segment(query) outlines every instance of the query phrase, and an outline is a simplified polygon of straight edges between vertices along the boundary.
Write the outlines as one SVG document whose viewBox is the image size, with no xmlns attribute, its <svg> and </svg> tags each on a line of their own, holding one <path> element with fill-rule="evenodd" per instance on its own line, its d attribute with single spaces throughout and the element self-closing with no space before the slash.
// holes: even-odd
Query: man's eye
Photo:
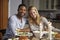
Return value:
<svg viewBox="0 0 60 40">
<path fill-rule="evenodd" d="M 24 11 L 26 11 L 25 9 Z"/>
</svg>

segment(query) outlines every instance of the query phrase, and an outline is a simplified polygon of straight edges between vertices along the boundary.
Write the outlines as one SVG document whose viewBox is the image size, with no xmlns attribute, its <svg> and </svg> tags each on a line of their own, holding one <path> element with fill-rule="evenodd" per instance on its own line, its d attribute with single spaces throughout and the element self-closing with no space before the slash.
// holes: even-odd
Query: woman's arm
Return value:
<svg viewBox="0 0 60 40">
<path fill-rule="evenodd" d="M 60 30 L 54 27 L 53 27 L 51 22 L 50 22 L 44 17 L 42 17 L 42 20 L 44 23 L 45 24 L 48 26 L 51 25 L 52 27 L 52 30 L 58 32 L 60 32 Z"/>
<path fill-rule="evenodd" d="M 41 17 L 42 22 L 46 25 L 48 25 L 48 22 L 47 18 L 43 17 Z"/>
<path fill-rule="evenodd" d="M 60 32 L 60 29 L 58 29 L 54 27 L 52 27 L 53 29 L 53 31 L 58 32 Z"/>
</svg>

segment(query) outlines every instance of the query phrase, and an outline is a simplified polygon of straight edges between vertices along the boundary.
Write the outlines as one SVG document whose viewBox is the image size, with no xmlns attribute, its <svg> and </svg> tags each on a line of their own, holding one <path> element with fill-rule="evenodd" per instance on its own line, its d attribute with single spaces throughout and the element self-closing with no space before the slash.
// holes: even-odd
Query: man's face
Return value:
<svg viewBox="0 0 60 40">
<path fill-rule="evenodd" d="M 24 16 L 26 12 L 26 7 L 25 6 L 21 6 L 19 9 L 18 13 L 20 16 Z"/>
</svg>

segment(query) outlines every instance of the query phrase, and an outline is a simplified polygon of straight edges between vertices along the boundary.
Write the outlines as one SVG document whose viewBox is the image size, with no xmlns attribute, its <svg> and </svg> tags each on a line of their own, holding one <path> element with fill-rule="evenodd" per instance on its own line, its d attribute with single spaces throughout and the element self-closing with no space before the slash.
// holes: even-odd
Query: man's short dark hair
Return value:
<svg viewBox="0 0 60 40">
<path fill-rule="evenodd" d="M 19 8 L 22 6 L 26 7 L 26 5 L 25 4 L 21 4 L 18 6 L 18 10 L 19 12 Z"/>
</svg>

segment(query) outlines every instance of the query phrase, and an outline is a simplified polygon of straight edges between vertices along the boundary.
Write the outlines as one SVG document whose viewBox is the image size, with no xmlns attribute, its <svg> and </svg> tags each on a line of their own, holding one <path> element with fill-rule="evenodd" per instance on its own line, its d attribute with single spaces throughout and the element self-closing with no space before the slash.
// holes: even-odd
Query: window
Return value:
<svg viewBox="0 0 60 40">
<path fill-rule="evenodd" d="M 22 0 L 25 2 L 23 3 L 27 5 L 28 8 L 31 4 L 32 5 L 36 6 L 38 10 L 56 10 L 56 6 L 57 2 L 56 1 L 58 0 Z"/>
<path fill-rule="evenodd" d="M 40 5 L 40 10 L 56 10 L 56 0 L 40 0 L 40 4 L 39 7 Z"/>
</svg>

